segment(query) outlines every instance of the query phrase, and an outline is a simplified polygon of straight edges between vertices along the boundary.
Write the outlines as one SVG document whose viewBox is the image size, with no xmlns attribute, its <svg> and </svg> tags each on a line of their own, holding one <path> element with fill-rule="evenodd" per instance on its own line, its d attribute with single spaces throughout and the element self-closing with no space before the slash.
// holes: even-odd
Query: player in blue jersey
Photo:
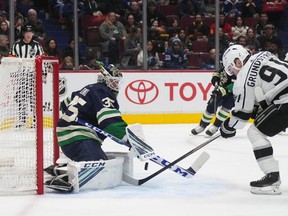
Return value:
<svg viewBox="0 0 288 216">
<path fill-rule="evenodd" d="M 107 164 L 115 163 L 109 156 L 109 159 L 101 147 L 102 143 L 106 137 L 89 128 L 77 122 L 76 117 L 83 120 L 92 125 L 105 131 L 123 141 L 128 143 L 126 132 L 127 123 L 122 119 L 117 98 L 120 84 L 122 80 L 122 73 L 113 65 L 104 66 L 102 62 L 98 62 L 100 69 L 97 82 L 86 86 L 80 90 L 72 93 L 70 97 L 61 102 L 61 107 L 62 115 L 57 124 L 57 133 L 58 143 L 63 153 L 68 159 L 61 157 L 57 162 L 59 166 L 50 166 L 44 170 L 54 178 L 45 182 L 45 185 L 49 188 L 63 192 L 79 191 L 79 188 L 89 182 L 97 188 L 100 184 L 93 182 L 101 181 L 110 187 L 120 184 L 116 180 L 114 173 L 118 173 L 116 165 L 112 166 Z M 58 163 L 61 158 L 64 162 Z M 90 164 L 94 164 L 92 168 Z"/>
<path fill-rule="evenodd" d="M 122 74 L 113 64 L 106 67 L 102 65 L 98 77 L 97 83 L 86 86 L 80 90 L 72 93 L 69 104 L 67 100 L 61 103 L 61 108 L 65 107 L 65 103 L 68 106 L 59 120 L 57 127 L 57 133 L 58 143 L 65 155 L 73 161 L 90 161 L 102 159 L 106 161 L 107 157 L 101 147 L 102 143 L 105 138 L 103 135 L 98 134 L 93 130 L 86 127 L 73 120 L 76 116 L 95 126 L 124 141 L 127 141 L 125 129 L 127 125 L 125 121 L 122 118 L 119 109 L 119 105 L 117 100 L 117 96 L 122 78 Z"/>
</svg>

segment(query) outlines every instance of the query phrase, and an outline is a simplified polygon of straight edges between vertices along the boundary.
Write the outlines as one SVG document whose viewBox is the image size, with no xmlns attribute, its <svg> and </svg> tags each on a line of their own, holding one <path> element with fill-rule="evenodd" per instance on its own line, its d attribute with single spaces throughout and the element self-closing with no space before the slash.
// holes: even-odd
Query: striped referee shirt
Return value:
<svg viewBox="0 0 288 216">
<path fill-rule="evenodd" d="M 30 43 L 26 43 L 22 40 L 16 41 L 13 45 L 11 49 L 11 53 L 10 54 L 16 57 L 21 58 L 33 58 L 37 56 L 40 56 L 45 53 L 44 52 L 43 48 L 40 43 L 32 39 Z"/>
</svg>

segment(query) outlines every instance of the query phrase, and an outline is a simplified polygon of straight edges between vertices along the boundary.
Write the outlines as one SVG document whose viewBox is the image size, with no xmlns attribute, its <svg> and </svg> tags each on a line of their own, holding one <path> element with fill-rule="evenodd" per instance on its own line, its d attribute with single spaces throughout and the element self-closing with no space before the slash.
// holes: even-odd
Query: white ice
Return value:
<svg viewBox="0 0 288 216">
<path fill-rule="evenodd" d="M 179 163 L 183 167 L 189 167 L 200 153 L 204 151 L 210 154 L 210 158 L 193 178 L 186 179 L 168 170 L 152 179 L 141 186 L 134 186 L 123 183 L 115 188 L 91 191 L 81 191 L 77 194 L 62 194 L 46 190 L 45 195 L 6 196 L 0 197 L 0 216 L 7 216 L 109 216 L 144 216 L 151 215 L 199 216 L 288 216 L 288 134 L 278 135 L 270 139 L 274 148 L 274 154 L 280 165 L 281 184 L 282 195 L 254 195 L 249 192 L 249 182 L 261 178 L 263 174 L 258 167 L 254 157 L 251 145 L 246 135 L 246 128 L 237 132 L 237 136 L 229 139 L 219 138 Z M 186 124 L 167 124 L 163 125 L 143 125 L 147 143 L 151 145 L 157 154 L 171 162 L 207 140 L 203 135 L 189 136 L 190 130 L 196 125 Z M 161 168 L 151 161 L 148 170 L 144 170 L 144 163 L 136 160 L 134 164 L 134 174 L 139 178 L 144 177 Z M 126 151 L 120 146 L 110 141 L 105 143 L 104 149 L 108 151 Z"/>
</svg>

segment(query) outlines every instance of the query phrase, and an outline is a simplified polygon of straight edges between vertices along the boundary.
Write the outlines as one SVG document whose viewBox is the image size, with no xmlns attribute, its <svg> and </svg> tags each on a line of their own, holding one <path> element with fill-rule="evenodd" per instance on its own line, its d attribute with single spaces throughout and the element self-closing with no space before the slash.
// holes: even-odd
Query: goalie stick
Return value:
<svg viewBox="0 0 288 216">
<path fill-rule="evenodd" d="M 161 169 L 142 179 L 135 179 L 127 175 L 123 175 L 123 180 L 128 183 L 137 186 L 139 186 L 150 180 L 161 173 L 168 169 L 172 166 L 189 156 L 197 151 L 210 143 L 222 135 L 218 134 L 207 141 L 203 143 L 191 150 L 185 154 L 181 156 L 172 162 L 165 166 Z M 198 159 L 202 160 L 201 155 L 200 156 Z M 198 163 L 198 160 L 195 162 Z M 194 170 L 194 174 L 196 173 Z M 203 158 L 205 157 L 204 155 Z M 193 165 L 192 166 L 193 168 Z"/>
<path fill-rule="evenodd" d="M 156 155 L 153 157 L 148 159 L 159 165 L 163 167 L 165 167 L 168 165 L 170 165 L 171 166 L 167 167 L 172 171 L 179 175 L 180 175 L 186 178 L 190 178 L 194 176 L 195 174 L 195 172 L 193 172 L 193 168 L 189 167 L 188 169 L 185 169 L 175 164 L 171 165 L 170 164 L 170 162 L 161 157 L 157 155 Z M 77 116 L 75 119 L 76 123 L 77 122 L 109 138 L 119 144 L 126 146 L 130 148 L 131 147 L 129 143 L 124 142 L 116 137 L 104 131 L 97 127 L 90 124 L 82 119 L 79 119 Z"/>
</svg>

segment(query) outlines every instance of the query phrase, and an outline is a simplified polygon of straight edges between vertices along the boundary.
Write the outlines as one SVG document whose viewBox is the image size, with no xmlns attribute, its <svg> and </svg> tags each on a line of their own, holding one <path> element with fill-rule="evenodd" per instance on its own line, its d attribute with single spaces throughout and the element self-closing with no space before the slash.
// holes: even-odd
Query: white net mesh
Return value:
<svg viewBox="0 0 288 216">
<path fill-rule="evenodd" d="M 54 163 L 53 123 L 53 64 L 49 61 L 43 60 L 42 67 L 42 71 L 36 71 L 35 59 L 3 58 L 0 65 L 0 194 L 10 194 L 14 192 L 25 191 L 32 191 L 37 189 L 37 169 L 43 170 L 43 167 L 37 166 L 37 134 L 36 125 L 40 123 L 43 125 L 44 155 L 44 168 Z M 37 100 L 36 93 L 36 73 L 42 73 L 43 77 L 43 123 L 36 121 L 36 116 L 39 115 L 39 110 L 36 112 L 36 104 Z"/>
</svg>

